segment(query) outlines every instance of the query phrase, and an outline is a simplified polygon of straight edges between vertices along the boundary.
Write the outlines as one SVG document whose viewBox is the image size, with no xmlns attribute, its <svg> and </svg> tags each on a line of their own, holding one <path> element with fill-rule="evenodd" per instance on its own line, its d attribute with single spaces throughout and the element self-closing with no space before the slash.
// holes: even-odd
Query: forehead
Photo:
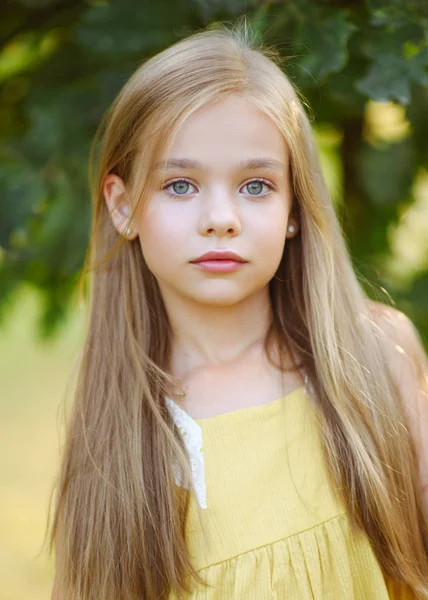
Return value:
<svg viewBox="0 0 428 600">
<path fill-rule="evenodd" d="M 191 158 L 202 163 L 221 163 L 226 164 L 262 156 L 286 164 L 287 160 L 287 147 L 283 136 L 273 120 L 247 99 L 236 96 L 232 96 L 200 108 L 188 118 L 176 133 L 165 157 L 182 158 Z"/>
</svg>

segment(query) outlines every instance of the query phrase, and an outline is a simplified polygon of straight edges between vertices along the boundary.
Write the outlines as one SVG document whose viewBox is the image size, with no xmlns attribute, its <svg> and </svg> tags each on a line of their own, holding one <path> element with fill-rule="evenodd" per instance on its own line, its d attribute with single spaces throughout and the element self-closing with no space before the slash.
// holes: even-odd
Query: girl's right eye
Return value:
<svg viewBox="0 0 428 600">
<path fill-rule="evenodd" d="M 186 180 L 181 179 L 177 180 L 171 182 L 163 187 L 163 190 L 173 189 L 173 194 L 169 191 L 167 192 L 174 196 L 185 196 L 195 192 L 189 191 L 189 187 L 194 187 L 190 182 Z M 196 187 L 195 190 L 196 192 Z"/>
</svg>

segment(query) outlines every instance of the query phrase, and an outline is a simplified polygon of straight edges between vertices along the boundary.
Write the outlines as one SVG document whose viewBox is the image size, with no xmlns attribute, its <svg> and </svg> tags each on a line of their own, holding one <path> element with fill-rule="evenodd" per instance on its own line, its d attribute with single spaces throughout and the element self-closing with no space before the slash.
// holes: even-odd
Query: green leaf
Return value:
<svg viewBox="0 0 428 600">
<path fill-rule="evenodd" d="M 133 0 L 121 0 L 121 2 L 111 2 L 107 4 L 90 6 L 87 10 L 82 13 L 80 20 L 74 27 L 74 31 L 77 41 L 93 55 L 108 58 L 115 62 L 128 56 L 139 54 L 142 58 L 151 54 L 176 41 L 180 35 L 178 30 L 189 25 L 197 14 L 195 3 L 184 0 L 178 0 L 172 3 L 167 0 L 158 0 L 152 3 L 140 2 Z"/>
<path fill-rule="evenodd" d="M 356 88 L 374 100 L 381 102 L 385 102 L 389 100 L 395 100 L 405 105 L 409 104 L 411 98 L 410 93 L 411 82 L 413 81 L 424 86 L 428 84 L 428 75 L 425 69 L 428 64 L 428 48 L 424 47 L 419 53 L 408 58 L 391 54 L 377 55 L 375 61 L 369 69 L 366 75 L 356 83 Z"/>
<path fill-rule="evenodd" d="M 392 29 L 398 29 L 402 27 L 403 23 L 408 23 L 411 19 L 415 21 L 422 21 L 428 17 L 428 3 L 420 0 L 388 0 L 388 3 L 383 0 L 365 0 L 370 12 L 370 22 L 373 24 L 386 25 Z"/>
<path fill-rule="evenodd" d="M 349 19 L 349 12 L 345 10 L 336 10 L 326 15 L 319 10 L 314 10 L 314 14 L 302 21 L 300 29 L 296 33 L 296 37 L 293 41 L 296 52 L 304 51 L 305 55 L 296 63 L 302 71 L 301 84 L 309 85 L 315 81 L 319 84 L 331 73 L 339 71 L 347 64 L 348 58 L 347 44 L 351 34 L 358 28 Z"/>
<path fill-rule="evenodd" d="M 426 24 L 422 21 L 416 21 L 412 13 L 382 9 L 383 19 L 377 19 L 378 26 L 366 25 L 362 28 L 359 37 L 359 51 L 371 61 L 366 74 L 355 83 L 357 89 L 372 99 L 382 102 L 394 100 L 407 105 L 410 101 L 410 92 L 412 81 L 421 85 L 428 85 L 428 75 L 426 71 L 428 64 L 428 39 L 426 35 Z M 385 26 L 380 27 L 379 23 Z"/>
</svg>

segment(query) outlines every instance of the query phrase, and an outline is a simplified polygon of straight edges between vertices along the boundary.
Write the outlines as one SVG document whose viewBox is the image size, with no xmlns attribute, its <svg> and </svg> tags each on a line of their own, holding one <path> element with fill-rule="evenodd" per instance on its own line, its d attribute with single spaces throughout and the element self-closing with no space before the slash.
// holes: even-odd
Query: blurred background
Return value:
<svg viewBox="0 0 428 600">
<path fill-rule="evenodd" d="M 4 442 L 0 456 L 0 600 L 49 599 L 53 575 L 53 561 L 43 547 L 50 492 L 54 482 L 62 436 L 61 407 L 82 339 L 85 304 L 78 296 L 77 284 L 90 231 L 91 206 L 87 180 L 88 157 L 91 140 L 106 108 L 142 61 L 179 39 L 219 21 L 232 23 L 245 13 L 265 44 L 274 45 L 285 59 L 284 69 L 301 93 L 312 122 L 327 182 L 360 280 L 372 299 L 393 303 L 413 320 L 428 348 L 428 4 L 422 0 L 311 1 L 199 0 L 3 0 L 0 25 L 0 439 Z"/>
</svg>

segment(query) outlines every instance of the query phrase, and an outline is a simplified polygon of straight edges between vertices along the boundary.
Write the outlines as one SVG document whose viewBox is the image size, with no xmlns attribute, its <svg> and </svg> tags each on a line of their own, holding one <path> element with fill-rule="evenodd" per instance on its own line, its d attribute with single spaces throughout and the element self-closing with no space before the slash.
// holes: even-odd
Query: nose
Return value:
<svg viewBox="0 0 428 600">
<path fill-rule="evenodd" d="M 232 235 L 237 235 L 241 229 L 241 224 L 237 209 L 236 202 L 228 190 L 222 188 L 208 193 L 203 200 L 201 205 L 200 228 L 202 235 L 210 235 L 215 234 L 220 237 L 227 234 Z"/>
</svg>

